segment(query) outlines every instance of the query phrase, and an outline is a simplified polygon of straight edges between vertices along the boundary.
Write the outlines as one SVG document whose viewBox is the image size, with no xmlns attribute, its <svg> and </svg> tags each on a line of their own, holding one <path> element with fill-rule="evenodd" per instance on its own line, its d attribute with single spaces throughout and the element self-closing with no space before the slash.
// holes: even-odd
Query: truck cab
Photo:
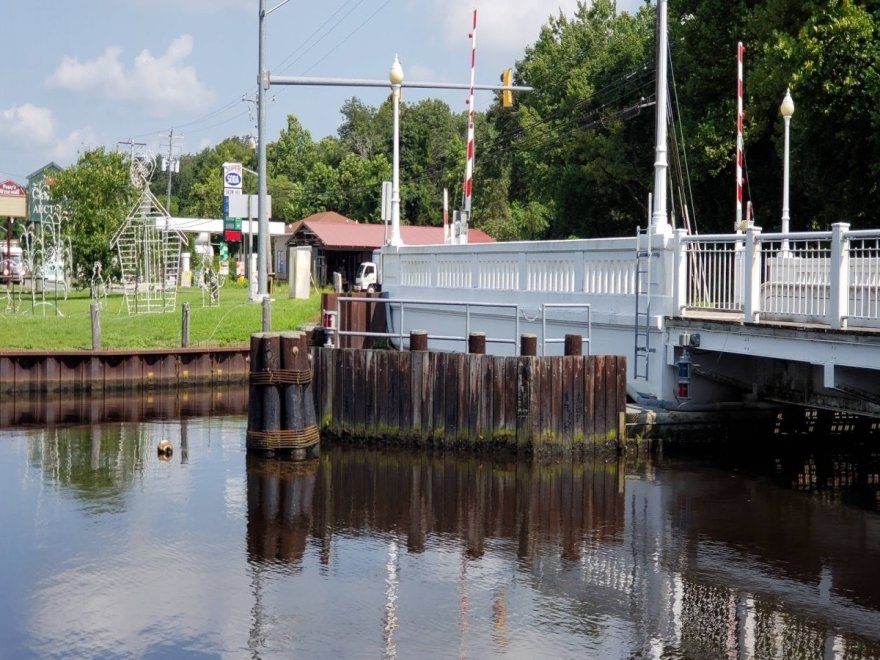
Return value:
<svg viewBox="0 0 880 660">
<path fill-rule="evenodd" d="M 364 291 L 372 293 L 379 290 L 380 286 L 377 266 L 375 262 L 367 261 L 369 262 L 362 262 L 359 267 L 355 278 L 354 287 L 354 291 Z"/>
</svg>

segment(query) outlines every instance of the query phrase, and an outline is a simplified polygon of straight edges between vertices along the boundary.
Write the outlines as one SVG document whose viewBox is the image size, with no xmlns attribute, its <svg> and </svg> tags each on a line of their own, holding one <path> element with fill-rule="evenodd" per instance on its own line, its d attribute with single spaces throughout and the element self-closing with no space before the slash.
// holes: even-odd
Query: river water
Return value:
<svg viewBox="0 0 880 660">
<path fill-rule="evenodd" d="M 0 648 L 1 657 L 181 657 L 478 658 L 497 654 L 512 658 L 864 658 L 880 656 L 880 464 L 877 453 L 821 455 L 803 444 L 782 458 L 773 451 L 739 464 L 665 456 L 618 462 L 531 462 L 458 454 L 324 445 L 321 458 L 300 464 L 246 455 L 244 417 L 224 416 L 150 422 L 114 422 L 65 428 L 0 429 L 0 490 L 2 533 Z M 155 448 L 165 438 L 175 446 L 171 460 L 160 460 Z"/>
</svg>

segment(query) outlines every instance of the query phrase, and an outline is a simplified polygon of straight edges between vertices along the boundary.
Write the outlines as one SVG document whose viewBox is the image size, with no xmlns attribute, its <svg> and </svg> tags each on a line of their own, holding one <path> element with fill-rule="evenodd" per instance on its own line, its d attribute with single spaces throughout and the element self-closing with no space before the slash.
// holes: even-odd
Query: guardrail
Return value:
<svg viewBox="0 0 880 660">
<path fill-rule="evenodd" d="M 678 312 L 706 310 L 741 314 L 744 321 L 772 320 L 814 323 L 840 329 L 851 327 L 880 328 L 880 230 L 849 230 L 848 223 L 836 223 L 830 232 L 762 233 L 760 227 L 752 227 L 741 235 L 680 236 L 676 253 L 676 268 L 684 272 L 679 283 Z"/>
<path fill-rule="evenodd" d="M 537 322 L 539 318 L 529 318 L 518 303 L 506 303 L 435 301 L 416 299 L 345 297 L 340 296 L 336 300 L 336 310 L 330 313 L 329 318 L 325 318 L 324 323 L 329 345 L 338 344 L 338 337 L 349 336 L 396 339 L 398 350 L 403 350 L 404 342 L 409 336 L 409 331 L 416 328 L 407 329 L 405 321 L 407 308 L 456 308 L 462 309 L 464 324 L 464 334 L 445 334 L 428 332 L 427 339 L 439 341 L 463 342 L 466 349 L 472 327 L 473 309 L 484 309 L 510 310 L 509 316 L 513 326 L 512 337 L 494 337 L 486 336 L 485 341 L 489 343 L 517 346 L 520 340 L 520 319 L 523 318 L 530 322 Z M 364 330 L 344 330 L 338 327 L 343 303 L 382 304 L 399 308 L 399 324 L 396 332 L 376 332 Z M 547 336 L 548 309 L 559 308 L 577 308 L 586 310 L 586 336 L 581 336 L 586 347 L 586 355 L 590 355 L 590 338 L 592 329 L 591 308 L 590 303 L 543 303 L 540 309 L 541 334 L 540 341 L 542 355 L 546 355 L 548 344 L 561 343 L 565 342 L 565 337 Z"/>
</svg>

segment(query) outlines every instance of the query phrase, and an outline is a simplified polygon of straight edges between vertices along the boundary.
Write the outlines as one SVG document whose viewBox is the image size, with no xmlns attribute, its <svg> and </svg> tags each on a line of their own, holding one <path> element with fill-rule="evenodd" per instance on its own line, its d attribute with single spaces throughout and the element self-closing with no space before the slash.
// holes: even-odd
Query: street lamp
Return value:
<svg viewBox="0 0 880 660">
<path fill-rule="evenodd" d="M 399 106 L 401 85 L 404 79 L 404 73 L 396 54 L 388 78 L 391 84 L 393 108 L 393 156 L 392 179 L 391 214 L 391 230 L 390 245 L 399 246 L 403 244 L 400 233 L 400 198 L 399 165 Z"/>
<path fill-rule="evenodd" d="M 780 112 L 784 120 L 784 161 L 783 184 L 783 198 L 781 231 L 786 236 L 789 232 L 789 129 L 791 117 L 795 108 L 789 89 L 787 89 L 786 94 L 780 106 Z M 788 252 L 788 239 L 784 237 L 782 245 L 783 254 Z"/>
</svg>

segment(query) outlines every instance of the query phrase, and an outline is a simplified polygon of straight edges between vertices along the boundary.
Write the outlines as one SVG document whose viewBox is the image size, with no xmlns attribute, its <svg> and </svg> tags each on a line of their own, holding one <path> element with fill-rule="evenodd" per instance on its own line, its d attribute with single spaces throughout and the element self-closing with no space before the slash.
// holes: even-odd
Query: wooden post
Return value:
<svg viewBox="0 0 880 660">
<path fill-rule="evenodd" d="M 520 338 L 520 356 L 537 356 L 537 335 L 533 334 L 522 334 Z"/>
<path fill-rule="evenodd" d="M 99 316 L 100 307 L 98 303 L 91 303 L 90 307 L 91 325 L 91 330 L 92 350 L 100 350 L 102 341 L 101 336 L 100 314 Z"/>
<path fill-rule="evenodd" d="M 468 352 L 474 354 L 485 355 L 486 351 L 486 336 L 485 332 L 471 332 L 468 339 Z"/>
<path fill-rule="evenodd" d="M 564 346 L 565 346 L 564 355 L 569 356 L 582 356 L 582 336 L 574 334 L 566 334 Z"/>
<path fill-rule="evenodd" d="M 258 430 L 267 431 L 276 431 L 281 429 L 281 397 L 280 388 L 276 385 L 264 385 L 262 395 L 263 428 Z M 281 367 L 281 339 L 279 334 L 261 333 L 263 335 L 258 363 L 261 371 L 271 370 L 278 371 Z"/>
<path fill-rule="evenodd" d="M 249 362 L 250 360 L 250 367 L 251 381 L 249 385 L 248 408 L 248 431 L 263 431 L 262 420 L 263 416 L 262 412 L 263 408 L 262 401 L 262 386 L 254 384 L 253 376 L 260 371 L 259 358 L 261 350 L 262 335 L 258 333 L 251 336 L 250 351 Z"/>
<path fill-rule="evenodd" d="M 181 334 L 181 347 L 185 348 L 189 346 L 190 310 L 190 306 L 188 302 L 183 302 L 182 307 Z"/>
<path fill-rule="evenodd" d="M 271 329 L 271 313 L 270 300 L 269 296 L 264 296 L 262 302 L 262 332 L 269 332 Z"/>
<path fill-rule="evenodd" d="M 410 333 L 410 351 L 428 351 L 428 333 L 424 330 L 412 330 Z"/>
</svg>

